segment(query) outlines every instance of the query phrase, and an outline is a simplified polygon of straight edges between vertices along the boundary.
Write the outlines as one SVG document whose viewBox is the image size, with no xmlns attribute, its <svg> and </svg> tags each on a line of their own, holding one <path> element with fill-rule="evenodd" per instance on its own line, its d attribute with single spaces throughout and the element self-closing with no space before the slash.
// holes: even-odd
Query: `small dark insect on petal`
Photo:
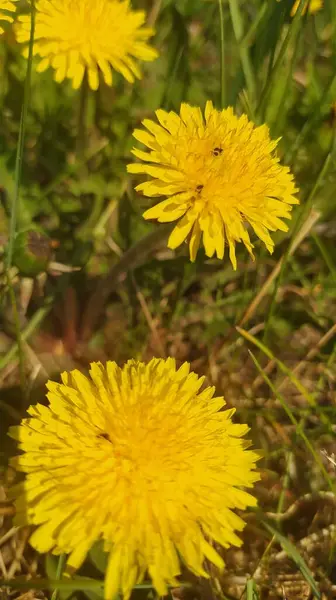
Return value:
<svg viewBox="0 0 336 600">
<path fill-rule="evenodd" d="M 217 147 L 213 149 L 212 153 L 214 156 L 218 156 L 222 154 L 223 150 L 222 148 L 218 147 Z"/>
<path fill-rule="evenodd" d="M 204 186 L 201 184 L 199 185 L 197 185 L 196 190 L 197 193 L 201 193 L 201 190 L 202 192 Z"/>
<path fill-rule="evenodd" d="M 97 436 L 98 438 L 105 439 L 108 441 L 110 441 L 110 437 L 109 437 L 108 433 L 106 433 L 102 432 L 104 433 L 99 433 Z"/>
</svg>

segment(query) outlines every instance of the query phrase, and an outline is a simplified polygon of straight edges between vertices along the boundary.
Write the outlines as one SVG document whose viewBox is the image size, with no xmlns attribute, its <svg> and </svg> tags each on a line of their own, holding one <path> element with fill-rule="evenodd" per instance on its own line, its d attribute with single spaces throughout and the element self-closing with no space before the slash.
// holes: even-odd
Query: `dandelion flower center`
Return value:
<svg viewBox="0 0 336 600">
<path fill-rule="evenodd" d="M 147 119 L 143 123 L 147 131 L 135 130 L 134 137 L 149 148 L 148 153 L 134 148 L 132 153 L 145 163 L 128 165 L 128 170 L 133 173 L 146 173 L 154 179 L 139 185 L 135 188 L 148 196 L 167 196 L 167 199 L 145 212 L 144 217 L 165 222 L 179 220 L 168 242 L 169 247 L 176 248 L 190 235 L 190 256 L 194 261 L 202 235 L 206 254 L 211 257 L 216 253 L 219 258 L 223 258 L 225 241 L 229 244 L 231 264 L 236 268 L 235 243 L 241 240 L 252 255 L 252 247 L 246 225 L 249 224 L 271 253 L 274 243 L 268 232 L 278 229 L 287 231 L 288 227 L 280 218 L 290 218 L 291 205 L 299 202 L 294 195 L 297 190 L 288 168 L 281 166 L 275 152 L 277 142 L 270 139 L 267 125 L 256 127 L 246 116 L 236 117 L 231 108 L 218 112 L 209 101 L 206 106 L 204 120 L 200 109 L 182 103 L 179 116 L 173 112 L 155 111 L 160 125 Z"/>
<path fill-rule="evenodd" d="M 180 558 L 196 575 L 207 576 L 203 564 L 205 557 L 220 568 L 225 564 L 208 540 L 213 540 L 225 547 L 242 544 L 235 531 L 241 531 L 245 523 L 232 510 L 255 504 L 255 499 L 242 488 L 251 487 L 259 477 L 254 469 L 258 456 L 242 438 L 248 430 L 248 426 L 235 424 L 230 420 L 234 410 L 221 411 L 225 400 L 214 397 L 214 388 L 201 389 L 203 379 L 191 372 L 187 363 L 177 370 L 173 359 L 154 359 L 147 364 L 131 360 L 121 369 L 114 362 L 92 364 L 89 379 L 77 371 L 62 374 L 62 384 L 48 382 L 49 406 L 35 405 L 28 410 L 30 417 L 11 431 L 23 453 L 13 460 L 13 466 L 26 473 L 26 480 L 12 489 L 15 498 L 18 524 L 28 523 L 37 526 L 30 541 L 39 552 L 69 553 L 68 570 L 79 568 L 94 541 L 103 539 L 105 551 L 109 553 L 105 585 L 105 598 L 112 599 L 119 590 L 128 598 L 133 587 L 148 573 L 159 595 L 166 595 L 168 584 L 175 585 L 180 571 Z"/>
<path fill-rule="evenodd" d="M 86 71 L 91 89 L 98 89 L 100 71 L 105 81 L 108 85 L 112 85 L 112 69 L 120 72 L 130 83 L 137 77 L 141 77 L 141 73 L 134 59 L 154 60 L 158 53 L 145 42 L 154 34 L 152 29 L 144 27 L 145 15 L 144 11 L 133 11 L 128 0 L 36 0 L 36 16 L 34 53 L 42 57 L 37 70 L 42 71 L 51 66 L 56 70 L 55 78 L 59 83 L 67 77 L 71 79 L 75 89 L 80 86 Z M 30 28 L 30 16 L 21 16 L 17 36 L 19 42 L 28 43 Z"/>
</svg>

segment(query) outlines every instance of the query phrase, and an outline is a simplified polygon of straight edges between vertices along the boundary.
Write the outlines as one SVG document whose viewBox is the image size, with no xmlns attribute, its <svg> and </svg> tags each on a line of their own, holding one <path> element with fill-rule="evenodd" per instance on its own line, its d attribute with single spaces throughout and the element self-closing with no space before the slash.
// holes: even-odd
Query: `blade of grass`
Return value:
<svg viewBox="0 0 336 600">
<path fill-rule="evenodd" d="M 296 388 L 300 394 L 304 397 L 308 404 L 312 407 L 317 411 L 319 411 L 319 406 L 316 401 L 314 397 L 303 385 L 297 378 L 294 374 L 292 370 L 287 367 L 281 360 L 275 357 L 275 356 L 267 346 L 253 335 L 247 331 L 239 327 L 236 327 L 237 331 L 248 341 L 258 348 L 264 354 L 277 365 L 281 372 L 285 374 Z"/>
<path fill-rule="evenodd" d="M 274 315 L 275 305 L 277 294 L 282 282 L 288 262 L 288 259 L 291 254 L 291 248 L 298 233 L 302 223 L 311 209 L 316 193 L 320 186 L 332 162 L 336 137 L 336 135 L 334 135 L 330 149 L 323 162 L 316 180 L 309 194 L 307 199 L 303 204 L 302 209 L 299 214 L 294 225 L 292 234 L 289 241 L 286 251 L 281 262 L 280 271 L 277 279 L 274 288 L 267 316 L 265 322 L 264 339 L 266 342 L 270 323 L 273 315 Z"/>
<path fill-rule="evenodd" d="M 324 345 L 328 343 L 336 334 L 336 322 L 321 338 L 317 344 L 312 348 L 310 350 L 305 358 L 301 361 L 296 364 L 291 373 L 296 376 L 301 371 L 304 366 L 308 362 L 312 361 L 319 352 L 320 352 Z M 278 387 L 279 390 L 283 387 L 288 377 L 288 374 Z M 323 408 L 318 405 L 319 409 Z"/>
<path fill-rule="evenodd" d="M 174 109 L 184 98 L 190 82 L 190 74 L 188 57 L 189 39 L 189 32 L 185 21 L 176 7 L 172 3 L 171 8 L 172 29 L 174 34 L 171 38 L 172 42 L 170 49 L 168 49 L 169 54 L 167 71 L 165 76 L 166 82 L 161 99 L 161 107 L 167 110 Z M 180 88 L 177 94 L 176 91 L 178 84 L 180 84 Z"/>
<path fill-rule="evenodd" d="M 283 535 L 279 531 L 269 524 L 261 519 L 261 523 L 277 540 L 288 557 L 295 562 L 301 573 L 313 592 L 315 597 L 319 599 L 321 597 L 317 582 L 315 580 L 313 575 L 305 561 L 295 546 Z"/>
<path fill-rule="evenodd" d="M 264 284 L 249 306 L 247 308 L 239 324 L 239 326 L 245 325 L 252 317 L 255 313 L 260 303 L 267 294 L 273 283 L 279 275 L 284 258 L 284 254 L 276 265 Z M 292 237 L 293 241 L 289 250 L 289 256 L 292 256 L 305 237 L 306 237 L 320 217 L 320 213 L 312 210 L 298 232 L 295 237 L 292 233 Z"/>
<path fill-rule="evenodd" d="M 254 579 L 248 579 L 247 583 L 246 584 L 246 600 L 259 600 L 260 598 Z"/>
<path fill-rule="evenodd" d="M 242 47 L 244 46 L 248 46 L 251 42 L 255 33 L 267 10 L 267 5 L 265 2 L 260 8 L 249 29 L 241 40 L 240 43 Z"/>
<path fill-rule="evenodd" d="M 67 554 L 61 554 L 58 559 L 57 567 L 55 577 L 58 582 L 61 578 L 63 573 L 67 558 Z M 57 600 L 58 596 L 58 589 L 54 589 L 53 594 L 52 592 L 51 600 Z"/>
<path fill-rule="evenodd" d="M 333 262 L 333 260 L 327 248 L 322 240 L 318 234 L 312 231 L 311 236 L 320 252 L 322 257 L 324 260 L 335 282 L 336 282 L 336 268 Z"/>
<path fill-rule="evenodd" d="M 289 163 L 293 163 L 295 160 L 298 152 L 300 148 L 303 144 L 308 135 L 312 132 L 316 124 L 320 117 L 321 113 L 321 109 L 326 102 L 331 90 L 332 90 L 336 83 L 336 74 L 335 72 L 330 81 L 325 88 L 322 93 L 319 100 L 315 105 L 315 107 L 291 146 L 285 154 L 284 158 L 284 162 Z"/>
<path fill-rule="evenodd" d="M 220 84 L 221 100 L 221 108 L 225 108 L 226 98 L 226 83 L 225 78 L 226 80 L 225 67 L 225 50 L 224 23 L 223 4 L 223 0 L 218 0 L 219 11 L 220 27 L 220 78 L 221 86 Z"/>
<path fill-rule="evenodd" d="M 20 192 L 24 147 L 28 110 L 30 101 L 31 79 L 35 24 L 35 5 L 34 0 L 31 0 L 31 21 L 28 58 L 24 89 L 23 102 L 21 114 L 15 169 L 15 188 L 10 218 L 9 233 L 9 237 L 6 258 L 6 268 L 8 272 L 12 264 L 14 241 L 16 232 L 17 218 L 19 208 Z"/>
<path fill-rule="evenodd" d="M 280 394 L 264 371 L 254 354 L 249 349 L 249 353 L 258 371 L 264 379 L 279 402 L 283 408 L 290 421 L 294 426 L 297 434 L 306 446 L 324 477 L 331 491 L 334 492 L 334 485 L 325 467 L 316 451 L 297 420 L 288 404 L 286 402 L 282 394 Z"/>
<path fill-rule="evenodd" d="M 55 590 L 68 592 L 69 591 L 101 591 L 104 587 L 104 581 L 86 577 L 78 577 L 74 578 L 54 579 L 22 579 L 19 577 L 8 580 L 4 579 L 0 579 L 0 588 L 8 588 L 26 590 L 36 589 L 39 590 Z M 144 590 L 153 589 L 153 585 L 150 583 L 136 584 L 133 589 Z M 182 582 L 178 585 L 182 587 L 192 587 L 188 582 Z"/>
<path fill-rule="evenodd" d="M 244 35 L 244 31 L 243 20 L 241 12 L 241 8 L 237 0 L 229 0 L 229 4 L 231 17 L 235 38 L 239 48 L 240 59 L 248 92 L 250 104 L 255 108 L 256 92 L 256 86 L 255 75 L 253 71 L 253 66 L 250 57 L 249 50 L 246 45 L 241 43 Z"/>
<path fill-rule="evenodd" d="M 300 4 L 294 17 L 291 22 L 286 36 L 279 51 L 277 58 L 269 73 L 262 93 L 257 111 L 257 115 L 262 122 L 264 121 L 267 105 L 269 93 L 272 87 L 274 82 L 279 76 L 280 71 L 290 43 L 296 38 L 302 25 L 302 17 L 301 17 L 306 1 L 307 0 L 300 0 Z"/>
<path fill-rule="evenodd" d="M 19 360 L 20 381 L 23 397 L 25 397 L 27 387 L 25 379 L 25 370 L 20 323 L 18 312 L 16 299 L 10 275 L 10 271 L 12 264 L 15 235 L 16 237 L 17 219 L 19 209 L 20 193 L 24 147 L 28 109 L 30 101 L 31 75 L 32 69 L 35 21 L 35 7 L 34 0 L 31 0 L 31 19 L 29 45 L 28 58 L 21 115 L 15 167 L 15 187 L 10 217 L 9 232 L 9 237 L 5 264 L 6 270 L 7 281 L 14 320 L 18 348 Z"/>
<path fill-rule="evenodd" d="M 27 341 L 29 338 L 51 310 L 54 298 L 55 297 L 51 296 L 46 298 L 44 306 L 37 310 L 33 316 L 30 321 L 21 333 L 21 342 Z M 18 352 L 19 348 L 18 341 L 6 352 L 6 354 L 0 358 L 0 371 L 12 360 L 13 360 Z"/>
<path fill-rule="evenodd" d="M 267 121 L 271 127 L 272 135 L 277 139 L 285 129 L 285 122 L 287 114 L 286 107 L 286 100 L 289 95 L 290 89 L 293 79 L 293 74 L 299 55 L 302 37 L 301 35 L 303 28 L 300 28 L 294 42 L 294 49 L 289 64 L 286 69 L 285 80 L 280 76 L 275 86 L 275 94 L 272 93 L 271 109 L 274 116 L 271 121 L 268 112 L 266 108 L 267 116 Z M 276 103 L 274 97 L 276 95 Z"/>
</svg>

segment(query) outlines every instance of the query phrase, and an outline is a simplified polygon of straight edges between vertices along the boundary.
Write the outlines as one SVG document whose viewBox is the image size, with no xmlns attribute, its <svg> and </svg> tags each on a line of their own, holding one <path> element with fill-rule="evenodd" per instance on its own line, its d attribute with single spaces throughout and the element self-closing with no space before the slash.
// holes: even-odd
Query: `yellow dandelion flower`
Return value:
<svg viewBox="0 0 336 600">
<path fill-rule="evenodd" d="M 211 544 L 211 540 L 223 546 L 240 545 L 241 541 L 235 532 L 243 529 L 244 521 L 232 511 L 257 504 L 255 498 L 241 488 L 250 487 L 260 477 L 254 470 L 258 454 L 248 449 L 249 443 L 241 438 L 249 431 L 246 425 L 234 424 L 231 419 L 235 409 L 221 411 L 225 403 L 222 397 L 213 397 L 215 388 L 209 387 L 200 391 L 204 379 L 191 372 L 188 362 L 177 370 L 174 359 L 152 359 L 147 365 L 131 359 L 122 369 L 113 362 L 91 364 L 90 378 L 76 370 L 62 375 L 62 384 L 48 381 L 49 407 L 39 404 L 28 409 L 29 417 L 10 431 L 11 436 L 18 440 L 22 454 L 13 460 L 13 466 L 26 473 L 25 481 L 13 487 L 12 494 L 16 499 L 17 523 L 37 525 L 29 542 L 40 552 L 69 553 L 67 570 L 71 572 L 80 566 L 92 544 L 99 539 L 104 539 L 104 549 L 109 555 L 105 581 L 105 598 L 112 599 L 120 588 L 127 600 L 134 585 L 142 580 L 147 572 L 159 595 L 167 595 L 167 585 L 177 585 L 177 577 L 180 573 L 180 558 L 195 575 L 208 577 L 203 564 L 206 558 L 221 569 L 224 561 Z"/>
<path fill-rule="evenodd" d="M 311 0 L 307 0 L 303 10 L 301 14 L 305 14 L 309 9 L 309 13 L 313 14 L 317 12 L 321 9 L 323 8 L 323 0 Z M 296 1 L 292 8 L 291 13 L 290 13 L 292 17 L 296 14 L 298 8 L 301 0 L 296 0 Z"/>
<path fill-rule="evenodd" d="M 151 61 L 159 55 L 147 42 L 154 32 L 151 28 L 143 27 L 146 15 L 144 11 L 133 11 L 128 0 L 36 0 L 36 12 L 34 54 L 42 58 L 37 68 L 40 73 L 50 67 L 55 68 L 55 80 L 60 83 L 66 78 L 71 79 L 74 89 L 80 88 L 85 72 L 87 72 L 90 88 L 96 90 L 99 85 L 99 73 L 101 73 L 107 85 L 112 86 L 112 70 L 120 72 L 128 82 L 134 83 L 135 78 L 141 78 L 141 72 L 136 60 Z M 17 38 L 19 42 L 28 43 L 30 34 L 30 16 L 26 15 L 19 18 L 20 23 L 17 30 Z"/>
<path fill-rule="evenodd" d="M 11 23 L 15 20 L 14 19 L 11 13 L 15 13 L 16 9 L 15 1 L 16 2 L 18 1 L 16 0 L 0 0 L 0 35 L 5 32 L 1 25 L 1 21 L 6 21 Z"/>
<path fill-rule="evenodd" d="M 168 246 L 174 250 L 190 235 L 190 257 L 194 262 L 202 235 L 206 254 L 211 257 L 216 253 L 218 258 L 223 258 L 225 241 L 229 244 L 231 262 L 236 270 L 235 242 L 242 241 L 252 256 L 252 245 L 245 224 L 249 224 L 271 253 L 275 245 L 268 231 L 280 229 L 286 232 L 288 228 L 280 218 L 290 218 L 291 205 L 299 202 L 294 196 L 296 189 L 288 167 L 281 166 L 274 152 L 278 141 L 270 140 L 268 126 L 255 127 L 245 115 L 236 118 L 231 107 L 221 111 L 215 110 L 211 102 L 207 102 L 205 110 L 205 122 L 200 109 L 182 103 L 179 117 L 176 113 L 157 110 L 156 114 L 160 125 L 147 119 L 142 122 L 148 131 L 135 130 L 134 137 L 149 148 L 149 153 L 133 148 L 133 155 L 146 162 L 128 165 L 128 172 L 149 174 L 154 180 L 139 184 L 135 189 L 150 197 L 163 196 L 169 197 L 144 213 L 144 219 L 156 219 L 160 222 L 170 222 L 179 220 L 168 241 Z"/>
</svg>

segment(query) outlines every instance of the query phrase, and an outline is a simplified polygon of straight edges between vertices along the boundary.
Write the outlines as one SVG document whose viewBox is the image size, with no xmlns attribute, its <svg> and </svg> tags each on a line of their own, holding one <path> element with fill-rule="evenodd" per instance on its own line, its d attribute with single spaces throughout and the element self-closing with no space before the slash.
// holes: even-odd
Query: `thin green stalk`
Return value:
<svg viewBox="0 0 336 600">
<path fill-rule="evenodd" d="M 311 232 L 311 236 L 320 252 L 335 282 L 336 282 L 336 269 L 331 256 L 323 241 L 321 239 L 315 232 Z"/>
<path fill-rule="evenodd" d="M 55 576 L 56 580 L 60 580 L 62 576 L 66 562 L 67 558 L 67 554 L 61 554 L 58 559 L 57 567 Z M 51 600 L 57 600 L 59 593 L 59 589 L 55 588 L 52 593 Z"/>
<path fill-rule="evenodd" d="M 294 372 L 285 365 L 280 359 L 276 358 L 269 348 L 253 335 L 240 327 L 236 327 L 237 331 L 249 342 L 258 348 L 267 358 L 275 363 L 281 372 L 285 374 L 298 391 L 306 401 L 309 406 L 314 409 L 319 416 L 321 422 L 325 424 L 331 432 L 331 424 L 329 420 L 321 410 L 321 406 L 317 403 L 313 394 L 309 392 L 296 376 Z"/>
<path fill-rule="evenodd" d="M 32 318 L 20 335 L 21 342 L 27 341 L 46 316 L 51 310 L 53 300 L 53 296 L 46 299 L 45 305 L 35 312 Z M 10 361 L 14 359 L 19 349 L 19 345 L 17 341 L 0 360 L 0 371 L 7 366 Z"/>
<path fill-rule="evenodd" d="M 225 69 L 225 48 L 224 25 L 223 2 L 224 0 L 218 0 L 219 9 L 220 25 L 220 40 L 221 44 L 220 51 L 220 65 L 221 97 L 221 108 L 224 108 L 226 104 L 226 92 Z"/>
<path fill-rule="evenodd" d="M 277 98 L 276 116 L 274 120 L 275 125 L 272 129 L 272 133 L 275 138 L 285 129 L 284 124 L 286 116 L 286 100 L 289 95 L 290 90 L 290 86 L 293 80 L 293 74 L 298 58 L 301 45 L 302 35 L 301 37 L 302 29 L 300 29 L 295 39 L 294 48 L 290 62 L 289 66 L 288 66 L 284 85 L 280 77 L 280 92 L 278 100 Z"/>
<path fill-rule="evenodd" d="M 240 42 L 242 46 L 248 46 L 251 42 L 253 39 L 254 35 L 257 30 L 260 23 L 266 12 L 267 8 L 267 3 L 263 3 L 257 15 L 254 19 L 249 29 L 244 36 Z"/>
<path fill-rule="evenodd" d="M 10 270 L 12 265 L 15 235 L 16 235 L 17 219 L 19 209 L 20 193 L 24 147 L 28 109 L 30 101 L 31 78 L 33 55 L 34 36 L 35 26 L 35 9 L 34 0 L 31 1 L 31 20 L 29 46 L 28 61 L 24 89 L 23 101 L 21 113 L 17 151 L 15 169 L 15 187 L 10 217 L 9 232 L 9 237 L 5 264 L 6 270 L 7 281 L 15 326 L 19 357 L 19 365 L 21 389 L 23 394 L 26 389 L 25 380 L 25 375 L 24 358 L 19 318 L 15 294 L 10 276 Z"/>
<path fill-rule="evenodd" d="M 36 578 L 30 579 L 26 579 L 18 577 L 9 580 L 4 579 L 0 579 L 0 589 L 5 588 L 27 590 L 35 589 L 38 590 L 52 590 L 56 589 L 63 592 L 80 591 L 90 591 L 100 593 L 104 587 L 104 581 L 86 577 L 80 577 L 78 576 L 73 578 L 67 577 L 61 580 L 45 578 L 47 579 Z M 141 584 L 136 584 L 133 589 L 136 590 L 148 590 L 153 589 L 152 583 L 143 583 Z M 188 582 L 181 582 L 180 587 L 190 588 L 191 584 Z M 172 588 L 173 586 L 168 586 Z"/>
<path fill-rule="evenodd" d="M 305 5 L 306 0 L 301 0 L 296 13 L 289 27 L 288 32 L 279 51 L 278 56 L 274 64 L 270 70 L 262 93 L 257 112 L 259 119 L 264 120 L 264 118 L 267 106 L 268 97 L 274 81 L 275 81 L 278 76 L 288 49 L 289 45 L 293 39 L 295 39 L 299 32 L 300 31 L 302 18 L 301 15 Z"/>
<path fill-rule="evenodd" d="M 254 354 L 249 349 L 249 353 L 258 371 L 273 393 L 275 397 L 279 401 L 290 421 L 294 426 L 297 434 L 303 441 L 323 475 L 331 491 L 334 492 L 334 485 L 324 465 L 307 436 L 301 428 L 299 423 L 282 395 L 275 387 L 261 366 Z"/>
<path fill-rule="evenodd" d="M 239 50 L 241 63 L 249 96 L 250 102 L 254 109 L 256 96 L 256 86 L 255 77 L 251 60 L 250 59 L 249 50 L 246 45 L 241 43 L 244 35 L 243 19 L 241 13 L 241 9 L 237 0 L 229 0 L 229 4 L 232 23 L 236 41 L 239 46 Z"/>
<path fill-rule="evenodd" d="M 326 378 L 327 374 L 327 370 L 331 367 L 334 361 L 336 361 L 336 344 L 335 344 L 326 364 L 326 367 L 321 374 L 317 383 L 316 388 L 319 392 L 321 392 L 323 388 L 324 382 Z M 333 406 L 329 408 L 331 409 L 329 410 L 334 411 L 335 410 L 334 406 Z M 327 406 L 323 408 L 326 410 Z"/>
<path fill-rule="evenodd" d="M 35 24 L 35 7 L 34 0 L 31 0 L 31 24 L 30 31 L 29 50 L 23 100 L 20 123 L 15 170 L 15 189 L 11 211 L 9 229 L 9 237 L 6 258 L 6 268 L 8 272 L 12 264 L 14 241 L 16 232 L 17 218 L 19 208 L 20 192 L 24 146 L 28 110 L 30 101 L 31 79 Z"/>
<path fill-rule="evenodd" d="M 89 86 L 88 81 L 87 74 L 85 74 L 80 90 L 79 95 L 78 118 L 77 129 L 76 152 L 76 158 L 84 163 L 85 159 L 86 150 L 87 142 L 87 117 L 89 94 Z"/>
<path fill-rule="evenodd" d="M 336 137 L 335 135 L 332 142 L 330 150 L 326 156 L 320 170 L 314 185 L 308 196 L 307 200 L 303 203 L 303 207 L 296 221 L 295 225 L 282 261 L 280 271 L 275 284 L 268 312 L 265 322 L 264 334 L 263 338 L 266 342 L 271 320 L 274 314 L 276 299 L 278 291 L 282 283 L 289 256 L 290 256 L 291 246 L 295 237 L 301 226 L 305 218 L 311 209 L 314 198 L 318 189 L 326 174 L 331 163 Z"/>
<path fill-rule="evenodd" d="M 284 157 L 284 162 L 289 163 L 294 162 L 298 152 L 303 143 L 307 137 L 313 130 L 321 114 L 321 108 L 325 103 L 328 97 L 336 82 L 336 72 L 335 72 L 329 83 L 323 91 L 312 113 L 303 126 L 301 130 L 298 134 L 292 145 L 287 152 Z"/>
</svg>

